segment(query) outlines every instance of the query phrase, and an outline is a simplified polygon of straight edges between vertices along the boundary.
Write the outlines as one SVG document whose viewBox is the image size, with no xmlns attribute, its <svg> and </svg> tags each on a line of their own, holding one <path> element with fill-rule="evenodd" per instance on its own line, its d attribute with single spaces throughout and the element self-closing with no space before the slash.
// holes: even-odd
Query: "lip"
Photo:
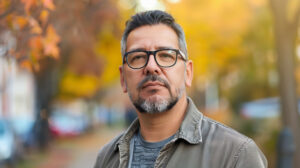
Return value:
<svg viewBox="0 0 300 168">
<path fill-rule="evenodd" d="M 159 82 L 149 82 L 145 83 L 142 87 L 143 89 L 149 87 L 161 86 L 165 87 L 165 85 Z"/>
</svg>

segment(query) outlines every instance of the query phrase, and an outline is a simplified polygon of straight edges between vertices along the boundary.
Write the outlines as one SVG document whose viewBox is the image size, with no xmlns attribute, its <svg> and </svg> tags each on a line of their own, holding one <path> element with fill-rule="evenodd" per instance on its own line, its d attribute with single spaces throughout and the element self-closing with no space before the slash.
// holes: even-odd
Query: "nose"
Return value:
<svg viewBox="0 0 300 168">
<path fill-rule="evenodd" d="M 150 74 L 154 74 L 159 75 L 161 73 L 161 69 L 159 65 L 156 62 L 153 54 L 152 53 L 149 57 L 149 59 L 147 63 L 147 64 L 144 69 L 144 73 L 147 75 Z"/>
</svg>

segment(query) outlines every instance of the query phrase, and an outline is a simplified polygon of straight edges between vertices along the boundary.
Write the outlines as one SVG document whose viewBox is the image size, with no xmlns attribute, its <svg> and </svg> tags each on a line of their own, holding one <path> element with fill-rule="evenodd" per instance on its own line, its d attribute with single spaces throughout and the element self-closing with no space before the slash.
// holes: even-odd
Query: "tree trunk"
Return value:
<svg viewBox="0 0 300 168">
<path fill-rule="evenodd" d="M 39 149 L 43 150 L 47 147 L 49 140 L 50 137 L 49 132 L 48 118 L 50 114 L 50 104 L 53 99 L 53 98 L 57 92 L 59 79 L 57 65 L 58 63 L 54 59 L 47 57 L 46 57 L 38 64 L 40 64 L 42 68 L 38 71 L 35 73 L 36 93 L 37 111 L 35 129 L 35 136 Z"/>
<path fill-rule="evenodd" d="M 293 163 L 293 167 L 295 168 L 300 165 L 300 133 L 299 131 L 300 127 L 299 122 L 300 124 L 298 109 L 298 105 L 296 88 L 295 73 L 294 68 L 295 70 L 295 51 L 297 34 L 298 20 L 298 16 L 295 16 L 293 21 L 289 21 L 287 15 L 287 5 L 289 2 L 285 0 L 271 0 L 271 2 L 274 20 L 274 30 L 276 49 L 277 55 L 277 59 L 279 71 L 279 77 L 280 81 L 279 86 L 280 90 L 281 110 L 282 119 L 283 127 L 289 128 L 292 132 L 293 137 L 293 141 L 296 146 L 296 150 L 294 154 Z"/>
</svg>

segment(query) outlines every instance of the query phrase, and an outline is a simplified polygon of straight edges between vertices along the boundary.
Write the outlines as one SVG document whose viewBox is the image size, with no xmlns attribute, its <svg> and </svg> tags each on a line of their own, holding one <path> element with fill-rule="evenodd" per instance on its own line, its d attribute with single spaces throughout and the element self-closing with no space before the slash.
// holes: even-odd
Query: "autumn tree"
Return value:
<svg viewBox="0 0 300 168">
<path fill-rule="evenodd" d="M 111 63 L 115 66 L 117 71 L 117 65 L 115 61 L 111 62 L 111 60 L 116 60 L 119 55 L 119 45 L 118 36 L 120 39 L 119 20 L 119 12 L 115 3 L 109 0 L 88 0 L 90 1 L 80 0 L 75 3 L 72 1 L 57 1 L 57 9 L 54 13 L 52 19 L 53 23 L 57 29 L 58 33 L 62 35 L 61 48 L 61 53 L 62 57 L 61 62 L 61 80 L 59 84 L 59 98 L 64 99 L 72 99 L 81 97 L 91 99 L 103 87 L 110 77 L 118 78 L 114 75 L 112 75 L 114 71 L 111 67 Z"/>
<path fill-rule="evenodd" d="M 58 45 L 60 38 L 57 34 L 55 29 L 51 23 L 49 23 L 49 14 L 55 10 L 55 6 L 51 0 L 32 0 L 28 1 L 24 0 L 2 0 L 0 3 L 0 20 L 1 34 L 7 33 L 11 33 L 13 38 L 16 39 L 16 43 L 17 43 L 15 48 L 6 48 L 5 57 L 15 57 L 22 67 L 25 67 L 34 71 L 35 72 L 39 70 L 39 61 L 45 57 L 51 57 L 55 59 L 59 58 L 59 50 Z M 14 39 L 7 39 L 7 42 L 12 40 Z"/>
<path fill-rule="evenodd" d="M 91 98 L 99 90 L 102 85 L 101 75 L 105 65 L 106 52 L 102 52 L 101 45 L 107 46 L 114 50 L 119 47 L 119 43 L 111 46 L 109 40 L 106 45 L 100 42 L 109 34 L 113 37 L 117 37 L 119 32 L 117 23 L 119 15 L 116 6 L 113 1 L 107 0 L 51 1 L 53 0 L 2 0 L 0 3 L 0 34 L 9 32 L 11 35 L 10 41 L 15 39 L 16 43 L 15 47 L 9 47 L 9 43 L 5 44 L 6 48 L 5 57 L 16 59 L 20 67 L 29 69 L 34 74 L 37 93 L 37 122 L 35 131 L 41 145 L 44 146 L 45 138 L 47 130 L 47 118 L 49 115 L 51 102 L 59 95 L 63 98 L 79 98 L 77 97 Z"/>
<path fill-rule="evenodd" d="M 43 147 L 45 144 L 44 133 L 47 135 L 47 118 L 46 113 L 48 109 L 48 105 L 55 92 L 55 83 L 57 83 L 57 79 L 53 74 L 53 66 L 57 59 L 59 58 L 60 52 L 58 45 L 60 41 L 60 38 L 53 25 L 49 21 L 49 17 L 55 9 L 55 6 L 52 0 L 2 0 L 0 3 L 0 33 L 2 38 L 6 38 L 2 42 L 2 57 L 9 60 L 15 60 L 20 68 L 25 68 L 34 74 L 36 86 L 36 101 L 37 111 L 35 129 L 34 129 L 37 136 L 42 138 L 37 138 L 38 142 Z"/>
</svg>

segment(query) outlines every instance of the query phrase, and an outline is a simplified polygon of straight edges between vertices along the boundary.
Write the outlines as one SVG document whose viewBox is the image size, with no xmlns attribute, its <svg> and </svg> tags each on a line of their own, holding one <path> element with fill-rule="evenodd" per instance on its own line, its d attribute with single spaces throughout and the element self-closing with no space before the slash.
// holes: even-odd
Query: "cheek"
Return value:
<svg viewBox="0 0 300 168">
<path fill-rule="evenodd" d="M 169 76 L 169 80 L 171 87 L 175 87 L 171 89 L 181 88 L 183 84 L 184 86 L 185 84 L 185 82 L 184 71 L 173 71 L 175 72 L 171 73 L 175 75 L 171 75 Z"/>
<path fill-rule="evenodd" d="M 139 82 L 139 74 L 137 73 L 127 73 L 125 80 L 127 87 L 131 92 L 136 90 L 137 87 Z"/>
</svg>

